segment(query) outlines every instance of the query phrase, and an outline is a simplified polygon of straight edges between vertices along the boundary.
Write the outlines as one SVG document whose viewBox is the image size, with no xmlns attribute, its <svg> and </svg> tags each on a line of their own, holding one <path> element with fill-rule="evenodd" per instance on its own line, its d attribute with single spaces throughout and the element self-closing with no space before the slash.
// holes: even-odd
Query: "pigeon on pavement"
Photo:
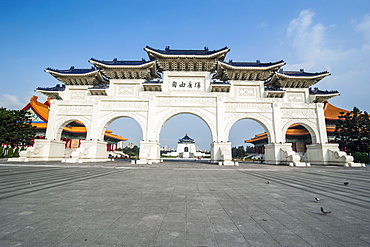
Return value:
<svg viewBox="0 0 370 247">
<path fill-rule="evenodd" d="M 326 215 L 332 213 L 329 211 L 327 211 L 322 208 L 324 207 L 321 207 L 321 209 L 322 215 Z"/>
</svg>

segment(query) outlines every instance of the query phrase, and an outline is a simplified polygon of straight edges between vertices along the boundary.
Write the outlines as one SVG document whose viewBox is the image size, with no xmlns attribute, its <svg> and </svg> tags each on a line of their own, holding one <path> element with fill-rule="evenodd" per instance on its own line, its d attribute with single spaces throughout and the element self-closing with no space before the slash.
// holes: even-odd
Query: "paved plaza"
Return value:
<svg viewBox="0 0 370 247">
<path fill-rule="evenodd" d="M 132 165 L 128 162 L 119 161 L 85 164 L 65 164 L 54 162 L 11 163 L 3 160 L 0 164 L 0 246 L 199 246 L 370 246 L 370 172 L 369 167 L 362 168 L 330 167 L 319 166 L 307 167 L 274 166 L 254 163 L 240 163 L 240 166 L 225 167 L 201 162 L 167 162 L 151 165 Z M 320 207 L 332 213 L 323 216 Z M 321 198 L 317 203 L 315 197 Z"/>
</svg>

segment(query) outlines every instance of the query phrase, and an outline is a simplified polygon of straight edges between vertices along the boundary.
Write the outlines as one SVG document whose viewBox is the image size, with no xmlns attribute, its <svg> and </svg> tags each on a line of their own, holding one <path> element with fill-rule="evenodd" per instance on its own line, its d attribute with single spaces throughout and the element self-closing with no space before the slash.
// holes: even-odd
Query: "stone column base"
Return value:
<svg viewBox="0 0 370 247">
<path fill-rule="evenodd" d="M 69 163 L 75 163 L 96 162 L 105 162 L 109 160 L 108 157 L 107 144 L 106 142 L 98 141 L 92 141 L 82 140 L 81 143 L 80 147 L 75 150 L 77 151 L 72 152 L 70 157 L 62 160 L 62 162 Z"/>
<path fill-rule="evenodd" d="M 18 158 L 11 158 L 7 160 L 9 161 L 18 161 L 22 162 L 39 161 L 61 161 L 64 157 L 65 143 L 62 141 L 50 140 L 40 139 L 36 139 L 33 146 L 29 147 L 25 150 L 20 152 L 20 157 Z"/>
<path fill-rule="evenodd" d="M 157 163 L 161 162 L 160 155 L 160 146 L 159 142 L 155 141 L 141 141 L 140 143 L 139 160 L 136 160 L 136 164 L 148 164 Z"/>
<path fill-rule="evenodd" d="M 268 164 L 279 165 L 300 166 L 310 166 L 310 164 L 305 162 L 300 162 L 300 157 L 297 153 L 292 150 L 292 144 L 290 143 L 271 143 L 265 145 L 265 158 L 264 163 Z"/>
<path fill-rule="evenodd" d="M 222 163 L 222 165 L 234 165 L 234 162 L 232 161 L 231 148 L 231 143 L 229 142 L 213 142 L 211 145 L 211 163 L 216 163 L 220 164 L 221 161 Z"/>
<path fill-rule="evenodd" d="M 318 143 L 316 144 L 312 144 L 307 146 L 307 151 L 306 153 L 307 159 L 311 164 L 322 165 L 332 165 L 351 166 L 349 167 L 358 166 L 363 166 L 361 165 L 357 165 L 353 161 L 353 157 L 348 155 L 344 152 L 339 150 L 339 145 L 335 143 L 331 143 L 327 144 Z"/>
</svg>

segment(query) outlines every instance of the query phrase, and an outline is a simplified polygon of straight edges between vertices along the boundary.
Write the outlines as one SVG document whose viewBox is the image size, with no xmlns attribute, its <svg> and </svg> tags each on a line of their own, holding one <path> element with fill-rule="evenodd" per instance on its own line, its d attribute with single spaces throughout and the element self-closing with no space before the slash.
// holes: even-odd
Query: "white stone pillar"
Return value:
<svg viewBox="0 0 370 247">
<path fill-rule="evenodd" d="M 93 109 L 91 117 L 90 129 L 87 129 L 87 131 L 86 140 L 99 141 L 104 141 L 104 134 L 100 128 L 100 105 L 98 104 L 94 104 L 93 107 Z"/>
<path fill-rule="evenodd" d="M 215 118 L 216 122 L 216 136 L 213 137 L 213 141 L 211 145 L 211 163 L 217 163 L 222 162 L 223 165 L 233 165 L 232 158 L 231 148 L 231 144 L 228 140 L 228 133 L 226 133 L 224 121 L 225 117 L 224 115 L 225 113 L 224 99 L 221 97 L 216 97 L 216 109 L 217 113 Z"/>
<path fill-rule="evenodd" d="M 284 143 L 284 137 L 285 133 L 282 133 L 281 118 L 281 109 L 279 103 L 275 102 L 273 103 L 272 104 L 272 123 L 274 134 L 275 137 L 273 139 L 271 135 L 270 138 L 270 142 L 275 143 Z"/>
<path fill-rule="evenodd" d="M 145 141 L 150 141 L 150 142 L 154 141 L 158 141 L 156 136 L 155 135 L 156 132 L 154 128 L 155 128 L 156 124 L 156 97 L 154 96 L 150 96 L 149 99 L 148 104 L 148 108 L 146 126 L 146 133 L 143 133 L 144 142 Z"/>
<path fill-rule="evenodd" d="M 233 161 L 232 163 L 231 147 L 231 143 L 229 142 L 213 142 L 211 145 L 211 162 L 214 163 L 220 163 L 220 162 L 224 165 L 234 165 Z"/>
<path fill-rule="evenodd" d="M 264 162 L 267 164 L 272 164 L 277 165 L 281 163 L 281 161 L 280 148 L 283 147 L 288 148 L 288 145 L 284 145 L 283 143 L 284 141 L 282 133 L 281 122 L 281 111 L 279 103 L 275 102 L 273 103 L 272 104 L 272 123 L 273 131 L 272 129 L 274 136 L 270 135 L 270 143 L 269 143 L 265 145 L 265 149 Z"/>
<path fill-rule="evenodd" d="M 71 154 L 72 158 L 68 158 L 63 162 L 70 163 L 74 163 L 95 162 L 103 162 L 108 161 L 108 155 L 106 142 L 99 141 L 81 140 L 81 144 L 79 148 Z"/>
<path fill-rule="evenodd" d="M 160 162 L 160 144 L 157 139 L 155 135 L 156 131 L 154 129 L 156 125 L 156 96 L 150 96 L 148 103 L 148 109 L 146 125 L 146 133 L 143 133 L 144 140 L 140 142 L 139 160 L 136 162 L 139 164 L 147 164 L 156 163 Z"/>
<path fill-rule="evenodd" d="M 316 107 L 317 123 L 317 129 L 319 134 L 317 135 L 320 135 L 316 137 L 316 143 L 323 143 L 323 144 L 327 143 L 327 135 L 325 119 L 324 111 L 323 107 L 323 103 L 315 103 Z"/>
<path fill-rule="evenodd" d="M 159 163 L 160 161 L 160 143 L 156 141 L 141 141 L 140 144 L 139 156 L 139 160 L 137 160 L 137 164 L 146 164 Z"/>
<path fill-rule="evenodd" d="M 224 142 L 228 141 L 227 134 L 229 133 L 225 133 L 224 118 L 225 111 L 224 106 L 224 102 L 222 97 L 217 97 L 216 100 L 216 118 L 215 116 L 216 124 L 216 136 L 213 138 L 215 142 Z"/>
<path fill-rule="evenodd" d="M 58 110 L 59 106 L 59 104 L 58 100 L 51 100 L 50 103 L 50 108 L 48 118 L 48 122 L 46 131 L 45 135 L 45 139 L 48 140 L 53 140 L 57 138 L 57 133 L 59 126 L 56 126 L 56 114 Z"/>
</svg>

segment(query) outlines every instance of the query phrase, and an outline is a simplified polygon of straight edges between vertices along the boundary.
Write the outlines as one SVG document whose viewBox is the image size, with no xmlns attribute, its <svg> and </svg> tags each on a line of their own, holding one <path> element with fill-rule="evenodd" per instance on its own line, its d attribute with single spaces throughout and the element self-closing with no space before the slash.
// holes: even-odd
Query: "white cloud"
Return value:
<svg viewBox="0 0 370 247">
<path fill-rule="evenodd" d="M 316 23 L 314 19 L 315 13 L 310 10 L 302 10 L 297 18 L 293 19 L 289 24 L 286 30 L 286 42 L 293 64 L 287 64 L 285 68 L 294 70 L 303 69 L 310 72 L 318 72 L 328 70 L 332 75 L 319 82 L 319 87 L 323 89 L 333 90 L 337 90 L 341 93 L 340 97 L 334 98 L 332 102 L 338 102 L 342 106 L 350 109 L 357 105 L 361 109 L 369 111 L 369 100 L 364 92 L 370 92 L 370 58 L 370 15 L 364 16 L 362 20 L 353 26 L 353 30 L 349 30 L 346 37 L 341 37 L 345 40 L 350 39 L 362 41 L 360 48 L 349 46 L 355 42 L 348 42 L 347 46 L 341 47 L 330 46 L 329 44 L 334 44 L 334 38 L 329 36 L 326 31 L 331 28 L 337 28 L 336 24 L 326 27 L 320 23 Z"/>
<path fill-rule="evenodd" d="M 8 109 L 14 110 L 18 110 L 22 109 L 25 105 L 25 104 L 19 101 L 17 96 L 8 94 L 4 94 L 0 96 L 0 107 L 4 107 Z"/>
<path fill-rule="evenodd" d="M 363 34 L 365 39 L 365 43 L 364 43 L 362 48 L 365 49 L 370 49 L 370 15 L 365 15 L 363 19 L 355 28 L 356 31 L 358 31 Z"/>
<path fill-rule="evenodd" d="M 324 35 L 326 28 L 321 24 L 313 24 L 313 18 L 315 15 L 312 11 L 308 10 L 302 10 L 297 18 L 293 19 L 289 24 L 287 29 L 287 33 L 288 43 L 301 58 L 304 62 L 299 65 L 304 66 L 309 69 L 316 66 L 317 63 L 316 58 L 322 56 L 324 51 L 323 52 Z"/>
</svg>

